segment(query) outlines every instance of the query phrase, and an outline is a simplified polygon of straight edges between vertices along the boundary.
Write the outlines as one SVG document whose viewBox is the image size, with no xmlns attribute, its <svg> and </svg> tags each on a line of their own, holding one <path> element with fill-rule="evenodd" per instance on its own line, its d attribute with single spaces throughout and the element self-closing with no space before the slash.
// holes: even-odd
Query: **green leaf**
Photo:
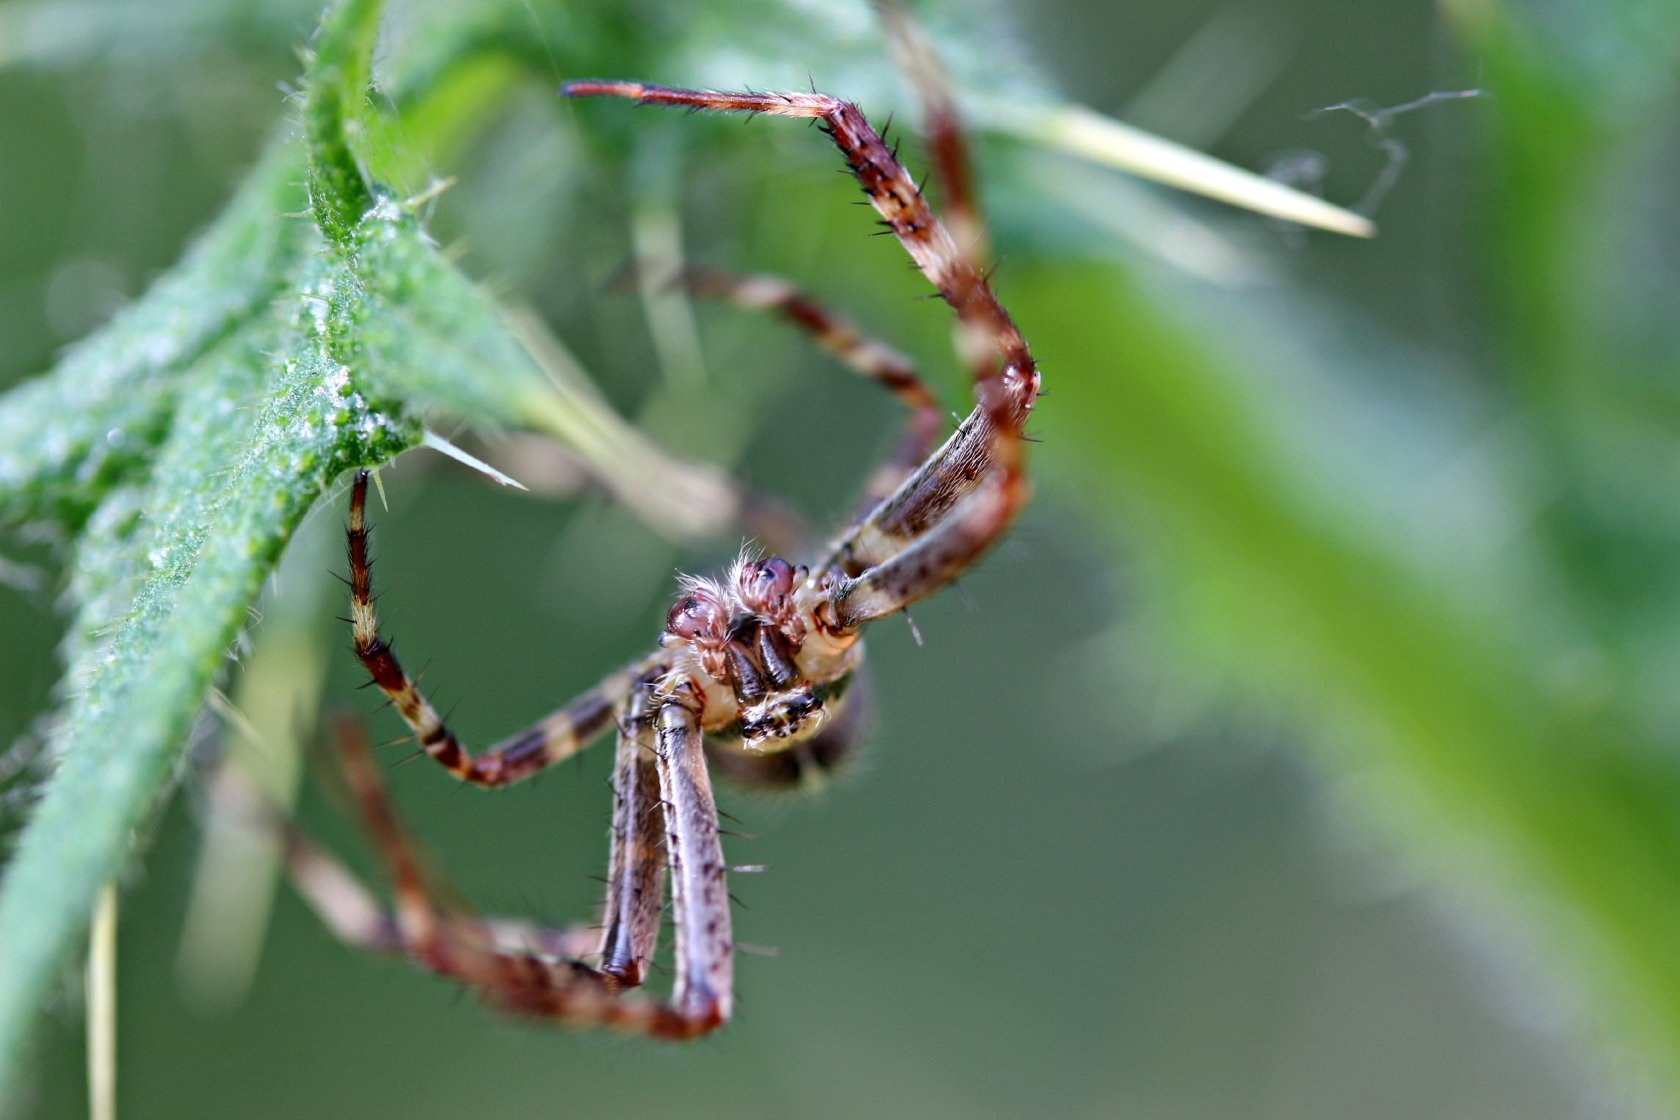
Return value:
<svg viewBox="0 0 1680 1120">
<path fill-rule="evenodd" d="M 364 173 L 356 152 L 379 3 L 351 0 L 327 16 L 308 79 L 307 154 L 278 141 L 216 223 L 170 275 L 113 322 L 74 349 L 53 373 L 0 399 L 0 519 L 55 523 L 75 534 L 71 586 L 78 605 L 67 650 L 70 688 L 51 739 L 58 764 L 0 885 L 0 1096 L 17 1078 L 32 1024 L 83 935 L 99 887 L 116 877 L 171 786 L 192 719 L 246 622 L 247 611 L 301 518 L 344 470 L 383 462 L 420 440 L 424 415 L 436 411 L 481 423 L 555 428 L 565 407 L 486 297 L 441 259 L 411 213 Z M 296 185 L 308 178 L 308 208 Z"/>
<path fill-rule="evenodd" d="M 138 468 L 167 432 L 174 397 L 187 370 L 241 325 L 263 315 L 288 282 L 311 238 L 308 223 L 281 216 L 301 209 L 301 158 L 290 144 L 273 144 L 217 221 L 166 277 L 99 331 L 70 349 L 52 375 L 27 383 L 0 400 L 0 522 L 48 521 L 75 529 L 111 487 Z"/>
</svg>

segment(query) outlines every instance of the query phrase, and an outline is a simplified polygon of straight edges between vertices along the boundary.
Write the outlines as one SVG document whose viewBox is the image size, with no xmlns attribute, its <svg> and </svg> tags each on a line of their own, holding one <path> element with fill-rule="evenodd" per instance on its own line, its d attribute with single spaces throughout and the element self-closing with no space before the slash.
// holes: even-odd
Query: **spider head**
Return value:
<svg viewBox="0 0 1680 1120">
<path fill-rule="evenodd" d="M 760 701 L 742 707 L 742 738 L 744 747 L 750 751 L 773 752 L 807 739 L 814 735 L 826 722 L 829 714 L 823 702 L 809 684 L 771 693 Z"/>
</svg>

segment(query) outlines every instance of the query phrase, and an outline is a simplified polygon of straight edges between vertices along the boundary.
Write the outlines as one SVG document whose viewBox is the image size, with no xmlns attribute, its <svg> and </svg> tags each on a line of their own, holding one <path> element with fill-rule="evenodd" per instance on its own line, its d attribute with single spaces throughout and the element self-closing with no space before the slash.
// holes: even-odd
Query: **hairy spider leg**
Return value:
<svg viewBox="0 0 1680 1120">
<path fill-rule="evenodd" d="M 661 933 L 667 865 L 664 810 L 661 793 L 656 734 L 651 716 L 651 682 L 643 682 L 632 693 L 619 723 L 613 787 L 615 792 L 606 898 L 603 905 L 599 957 L 601 971 L 618 979 L 627 988 L 644 983 Z"/>
<path fill-rule="evenodd" d="M 937 219 L 913 179 L 855 105 L 822 93 L 743 93 L 688 90 L 617 81 L 569 82 L 561 91 L 569 96 L 612 96 L 650 104 L 817 119 L 836 144 L 880 217 L 958 316 L 975 383 L 978 407 L 943 447 L 833 548 L 829 563 L 848 578 L 834 582 L 833 625 L 842 632 L 901 609 L 949 583 L 1003 533 L 1028 498 L 1020 432 L 1039 390 L 1039 376 L 1022 334 L 996 298 L 981 270 Z"/>
<path fill-rule="evenodd" d="M 943 220 L 957 242 L 973 260 L 985 260 L 988 254 L 985 225 L 970 170 L 968 146 L 950 85 L 937 56 L 917 25 L 895 0 L 877 0 L 874 5 L 880 17 L 897 65 L 913 83 L 922 109 L 922 129 L 938 189 Z"/>
<path fill-rule="evenodd" d="M 896 552 L 853 577 L 837 583 L 832 590 L 832 625 L 841 633 L 903 609 L 949 584 L 979 558 L 1007 529 L 1026 502 L 1029 490 L 1020 453 L 1020 426 L 1026 415 L 1006 428 L 998 428 L 989 414 L 978 408 L 966 424 L 985 437 L 990 469 L 922 533 Z M 935 474 L 961 470 L 961 456 L 935 456 L 926 473 Z M 900 490 L 911 488 L 919 479 L 921 471 Z M 958 443 L 955 436 L 946 449 Z"/>
<path fill-rule="evenodd" d="M 864 335 L 850 320 L 832 312 L 791 281 L 769 274 L 740 274 L 705 266 L 684 266 L 673 280 L 694 295 L 717 299 L 745 309 L 777 314 L 810 335 L 813 341 L 859 375 L 881 384 L 909 410 L 904 435 L 891 457 L 873 474 L 866 487 L 864 514 L 894 492 L 935 447 L 947 423 L 936 396 L 918 374 L 912 361 L 898 350 Z"/>
<path fill-rule="evenodd" d="M 595 930 L 545 928 L 528 922 L 488 919 L 439 904 L 421 873 L 421 856 L 389 803 L 372 752 L 353 721 L 339 729 L 341 764 L 392 884 L 395 904 L 388 912 L 345 867 L 289 824 L 282 823 L 286 867 L 302 895 L 335 934 L 352 946 L 406 954 L 424 966 L 476 989 L 489 1003 L 517 1013 L 553 1019 L 575 1026 L 605 1027 L 667 1039 L 690 1039 L 718 1027 L 728 1018 L 732 996 L 732 950 L 727 895 L 714 807 L 702 767 L 695 776 L 699 733 L 685 707 L 670 702 L 672 733 L 666 734 L 662 712 L 657 774 L 666 799 L 662 817 L 673 864 L 691 868 L 676 897 L 678 979 L 670 1002 L 625 994 L 623 978 L 591 968 L 580 959 L 598 938 Z"/>
<path fill-rule="evenodd" d="M 620 669 L 538 722 L 476 755 L 468 751 L 402 667 L 392 649 L 379 633 L 371 585 L 372 564 L 368 557 L 369 529 L 365 517 L 369 472 L 357 473 L 352 489 L 347 540 L 350 571 L 351 617 L 355 654 L 417 738 L 420 748 L 459 780 L 491 788 L 517 782 L 570 757 L 594 741 L 612 724 L 614 711 L 625 701 L 635 683 L 664 662 L 658 654 Z"/>
<path fill-rule="evenodd" d="M 702 702 L 690 684 L 684 682 L 662 700 L 656 718 L 658 768 L 671 878 L 672 911 L 675 928 L 676 974 L 671 1003 L 675 1011 L 695 1034 L 719 1027 L 731 1017 L 733 1001 L 733 937 L 729 895 L 716 806 L 705 761 L 699 715 Z"/>
</svg>

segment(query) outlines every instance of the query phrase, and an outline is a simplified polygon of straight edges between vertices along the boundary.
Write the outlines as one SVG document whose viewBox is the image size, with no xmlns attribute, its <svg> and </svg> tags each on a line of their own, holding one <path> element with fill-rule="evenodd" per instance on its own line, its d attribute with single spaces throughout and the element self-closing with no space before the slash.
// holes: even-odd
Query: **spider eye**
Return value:
<svg viewBox="0 0 1680 1120">
<path fill-rule="evenodd" d="M 743 602 L 755 610 L 762 611 L 781 606 L 792 590 L 795 582 L 795 569 L 786 561 L 776 556 L 746 565 L 740 570 L 738 589 Z"/>
<path fill-rule="evenodd" d="M 701 587 L 681 597 L 673 606 L 667 616 L 667 632 L 680 639 L 689 640 L 708 634 L 714 635 L 721 634 L 727 625 L 726 613 L 719 596 Z"/>
<path fill-rule="evenodd" d="M 676 606 L 671 608 L 671 613 L 665 616 L 665 628 L 680 638 L 692 638 L 700 630 L 700 621 L 703 616 L 698 601 L 691 595 L 684 599 L 679 599 Z"/>
</svg>

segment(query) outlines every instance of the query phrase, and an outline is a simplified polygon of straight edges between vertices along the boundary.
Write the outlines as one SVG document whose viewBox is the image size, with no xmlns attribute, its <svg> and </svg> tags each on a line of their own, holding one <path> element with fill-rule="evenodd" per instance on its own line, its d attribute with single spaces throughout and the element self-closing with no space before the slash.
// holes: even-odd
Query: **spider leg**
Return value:
<svg viewBox="0 0 1680 1120">
<path fill-rule="evenodd" d="M 1024 468 L 1021 431 L 1039 387 L 1036 373 L 1024 379 L 1010 366 L 999 379 L 981 384 L 982 401 L 944 446 L 835 548 L 835 566 L 851 577 L 835 580 L 831 593 L 832 623 L 839 630 L 848 630 L 902 609 L 949 584 L 1005 532 L 1027 500 L 1030 491 Z"/>
<path fill-rule="evenodd" d="M 876 0 L 875 6 L 887 33 L 888 41 L 900 69 L 911 79 L 922 105 L 923 129 L 945 220 L 954 237 L 972 259 L 983 260 L 987 257 L 985 227 L 971 173 L 967 141 L 962 128 L 950 84 L 938 57 L 916 23 L 896 0 Z"/>
<path fill-rule="evenodd" d="M 671 876 L 677 970 L 671 1003 L 697 1033 L 718 1027 L 731 1016 L 733 997 L 733 945 L 730 903 L 716 807 L 707 771 L 699 715 L 700 703 L 691 686 L 685 683 L 664 700 L 657 712 L 657 751 Z"/>
<path fill-rule="evenodd" d="M 274 822 L 280 836 L 283 867 L 298 893 L 336 937 L 354 948 L 386 952 L 400 952 L 404 946 L 393 915 L 356 877 L 346 866 L 313 841 L 289 820 L 277 818 Z"/>
<path fill-rule="evenodd" d="M 1036 379 L 1003 391 L 1014 398 L 1011 417 L 999 429 L 986 405 L 977 406 L 937 450 L 904 478 L 900 485 L 832 544 L 822 567 L 833 567 L 854 576 L 893 557 L 935 527 L 991 473 L 1000 461 L 1018 473 L 1020 432 L 1037 391 Z"/>
<path fill-rule="evenodd" d="M 922 534 L 973 488 L 973 482 L 989 469 L 994 435 L 988 422 L 994 414 L 984 407 L 976 410 L 918 472 L 907 471 L 901 487 L 881 495 L 883 500 L 835 546 L 833 560 L 851 575 L 886 560 Z M 896 0 L 876 0 L 875 6 L 900 69 L 910 78 L 922 106 L 923 128 L 946 223 L 958 245 L 975 267 L 988 256 L 988 239 L 973 180 L 968 146 L 947 74 L 919 26 Z M 1007 358 L 1020 337 L 1006 327 L 995 341 Z M 979 352 L 967 356 L 983 381 L 987 353 L 983 344 Z M 1017 432 L 1032 404 L 1030 397 L 1020 402 Z"/>
<path fill-rule="evenodd" d="M 329 929 L 342 941 L 357 949 L 401 954 L 409 949 L 395 915 L 343 864 L 288 820 L 277 820 L 273 823 L 280 836 L 285 870 L 300 895 Z M 598 937 L 596 931 L 586 927 L 554 928 L 521 919 L 483 917 L 464 919 L 480 926 L 481 936 L 499 949 L 535 953 L 549 958 L 574 959 L 589 953 Z M 463 921 L 459 916 L 444 916 L 444 923 Z"/>
<path fill-rule="evenodd" d="M 643 983 L 660 936 L 666 875 L 666 843 L 656 739 L 649 712 L 647 688 L 638 688 L 632 695 L 619 727 L 614 782 L 615 797 L 610 859 L 599 949 L 601 971 L 618 979 L 627 988 Z"/>
<path fill-rule="evenodd" d="M 996 373 L 993 352 L 1026 375 L 1034 373 L 1033 361 L 1018 328 L 991 291 L 982 272 L 933 213 L 921 191 L 891 149 L 854 104 L 826 94 L 797 92 L 722 92 L 674 88 L 623 81 L 584 80 L 565 83 L 561 92 L 569 97 L 612 96 L 647 104 L 681 106 L 694 109 L 816 119 L 835 143 L 882 220 L 954 311 L 988 357 L 974 366 L 976 381 L 990 380 Z"/>
<path fill-rule="evenodd" d="M 710 1031 L 727 1020 L 730 1002 L 729 922 L 714 812 L 709 797 L 693 797 L 693 778 L 675 777 L 671 789 L 689 814 L 711 815 L 711 830 L 700 829 L 698 849 L 672 835 L 669 842 L 691 860 L 708 889 L 687 888 L 690 895 L 722 912 L 704 911 L 699 927 L 723 939 L 684 937 L 683 911 L 679 901 L 678 980 L 674 1000 L 667 1002 L 625 995 L 621 978 L 593 969 L 577 958 L 597 939 L 593 930 L 554 930 L 523 921 L 488 919 L 437 904 L 420 872 L 421 858 L 389 803 L 369 746 L 353 724 L 345 724 L 340 733 L 341 761 L 392 883 L 396 905 L 388 913 L 346 868 L 292 828 L 286 828 L 286 863 L 301 892 L 334 932 L 354 946 L 407 954 L 426 967 L 476 989 L 487 1001 L 513 1012 L 552 1019 L 576 1026 L 606 1027 L 669 1039 L 690 1038 Z M 678 735 L 664 750 L 681 766 L 699 751 L 685 751 Z M 705 966 L 697 967 L 684 954 L 697 955 Z"/>
<path fill-rule="evenodd" d="M 412 731 L 423 750 L 461 781 L 487 787 L 508 785 L 573 756 L 600 735 L 612 722 L 613 712 L 640 679 L 660 664 L 657 656 L 624 667 L 535 724 L 476 755 L 468 751 L 402 667 L 389 644 L 379 634 L 371 586 L 371 566 L 367 548 L 370 531 L 364 519 L 369 473 L 361 470 L 353 483 L 347 541 L 351 580 L 351 617 L 355 652 L 377 686 L 386 695 Z"/>
<path fill-rule="evenodd" d="M 775 313 L 810 335 L 815 342 L 855 372 L 882 385 L 908 409 L 907 429 L 898 447 L 867 484 L 868 509 L 893 493 L 916 466 L 930 454 L 947 423 L 936 396 L 918 375 L 911 360 L 896 349 L 864 336 L 852 322 L 830 311 L 795 284 L 768 274 L 742 275 L 708 267 L 685 266 L 673 281 L 695 295 L 716 299 L 750 310 Z"/>
<path fill-rule="evenodd" d="M 730 93 L 679 89 L 615 81 L 569 82 L 562 91 L 571 96 L 614 96 L 644 103 L 819 119 L 883 221 L 956 314 L 962 329 L 961 347 L 974 375 L 978 407 L 950 439 L 862 522 L 836 542 L 825 565 L 848 577 L 835 583 L 834 625 L 844 630 L 901 608 L 945 585 L 979 556 L 1010 524 L 1028 496 L 1020 432 L 1039 390 L 1039 376 L 1022 334 L 997 299 L 976 263 L 937 219 L 919 189 L 882 138 L 853 104 L 819 93 Z"/>
<path fill-rule="evenodd" d="M 832 595 L 834 626 L 845 631 L 897 612 L 947 585 L 971 565 L 1010 525 L 1017 511 L 1025 504 L 1027 493 L 1025 477 L 1017 470 L 990 476 L 980 488 L 967 495 L 944 520 L 889 559 L 838 585 Z"/>
</svg>

